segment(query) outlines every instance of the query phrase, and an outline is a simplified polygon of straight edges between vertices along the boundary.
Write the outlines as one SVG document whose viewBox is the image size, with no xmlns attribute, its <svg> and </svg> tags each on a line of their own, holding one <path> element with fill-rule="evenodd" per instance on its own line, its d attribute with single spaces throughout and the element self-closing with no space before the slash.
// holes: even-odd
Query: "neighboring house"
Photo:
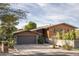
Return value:
<svg viewBox="0 0 79 59">
<path fill-rule="evenodd" d="M 27 44 L 36 43 L 38 37 L 36 36 L 39 36 L 40 33 L 44 38 L 46 44 L 47 43 L 51 43 L 52 41 L 52 37 L 55 36 L 57 31 L 62 31 L 67 32 L 71 30 L 73 30 L 77 27 L 64 23 L 59 24 L 53 25 L 52 25 L 39 28 L 35 29 L 32 30 L 28 32 L 29 31 L 25 31 L 21 32 L 21 31 L 17 33 L 15 33 L 16 35 L 14 35 L 18 38 L 16 39 L 18 44 L 19 41 L 23 43 L 22 44 Z M 19 35 L 20 33 L 20 36 L 17 35 Z M 39 34 L 37 34 L 38 32 Z M 26 32 L 26 33 L 25 34 L 25 32 Z M 35 35 L 35 33 L 36 33 L 36 34 Z M 29 34 L 30 34 L 30 35 L 29 36 Z M 24 41 L 25 42 L 23 42 L 23 41 Z M 27 42 L 26 43 L 26 41 L 27 41 Z"/>
</svg>

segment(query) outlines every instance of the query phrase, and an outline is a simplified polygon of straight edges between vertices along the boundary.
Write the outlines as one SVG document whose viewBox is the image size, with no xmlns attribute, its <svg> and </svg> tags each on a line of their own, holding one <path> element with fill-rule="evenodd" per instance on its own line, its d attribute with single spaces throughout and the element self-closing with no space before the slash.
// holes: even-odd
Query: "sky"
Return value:
<svg viewBox="0 0 79 59">
<path fill-rule="evenodd" d="M 30 12 L 28 13 L 27 14 L 27 19 L 23 20 L 24 19 L 20 19 L 19 23 L 17 27 L 18 28 L 20 29 L 24 27 L 24 25 L 28 23 L 30 21 L 32 21 L 36 23 L 38 27 L 50 25 L 51 23 L 51 25 L 56 24 L 63 23 L 67 23 L 74 26 L 79 27 L 79 4 L 77 3 L 15 3 L 17 4 L 12 4 L 12 8 L 19 9 L 21 9 L 27 12 Z"/>
</svg>

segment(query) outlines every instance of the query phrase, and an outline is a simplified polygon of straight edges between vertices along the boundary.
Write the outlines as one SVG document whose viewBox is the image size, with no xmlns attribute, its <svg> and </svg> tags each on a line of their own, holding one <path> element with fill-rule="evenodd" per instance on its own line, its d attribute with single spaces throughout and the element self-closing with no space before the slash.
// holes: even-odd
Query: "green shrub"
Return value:
<svg viewBox="0 0 79 59">
<path fill-rule="evenodd" d="M 62 39 L 63 37 L 62 36 L 62 32 L 57 32 L 56 35 L 57 39 Z"/>
<path fill-rule="evenodd" d="M 67 44 L 66 44 L 62 46 L 64 47 L 63 48 L 67 50 L 71 50 L 73 47 Z"/>
<path fill-rule="evenodd" d="M 75 40 L 76 38 L 76 34 L 75 30 L 73 30 L 66 32 L 66 33 L 62 31 L 63 32 L 57 32 L 56 35 L 57 39 L 70 40 Z"/>
<path fill-rule="evenodd" d="M 43 36 L 39 36 L 38 40 L 38 44 L 43 44 L 44 42 L 44 37 Z"/>
<path fill-rule="evenodd" d="M 15 40 L 13 39 L 11 40 L 9 40 L 8 43 L 9 48 L 14 48 Z"/>
<path fill-rule="evenodd" d="M 8 46 L 8 41 L 4 41 L 4 45 L 7 46 Z"/>
<path fill-rule="evenodd" d="M 2 43 L 0 40 L 0 45 Z"/>
</svg>

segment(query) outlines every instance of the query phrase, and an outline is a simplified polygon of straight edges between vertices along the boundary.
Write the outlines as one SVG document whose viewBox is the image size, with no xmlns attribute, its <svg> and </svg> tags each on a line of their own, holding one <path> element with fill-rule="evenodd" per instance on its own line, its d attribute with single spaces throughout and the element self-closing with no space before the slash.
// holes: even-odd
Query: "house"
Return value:
<svg viewBox="0 0 79 59">
<path fill-rule="evenodd" d="M 57 31 L 62 31 L 67 32 L 71 30 L 74 30 L 78 27 L 73 26 L 69 24 L 64 23 L 60 23 L 60 24 L 53 25 L 41 27 L 36 29 L 33 29 L 29 31 L 24 31 L 22 30 L 15 33 L 16 40 L 17 44 L 33 44 L 37 43 L 37 39 L 39 35 L 42 35 L 44 37 L 45 43 L 52 43 L 52 37 L 55 36 Z"/>
<path fill-rule="evenodd" d="M 47 43 L 48 41 L 48 43 L 52 43 L 52 36 L 53 38 L 56 34 L 56 32 L 61 31 L 67 32 L 73 30 L 74 30 L 78 27 L 73 26 L 69 24 L 63 23 L 59 23 L 61 24 L 52 25 L 43 27 L 35 30 L 36 29 L 31 30 L 34 31 L 41 33 L 44 38 L 45 38 L 45 42 Z"/>
</svg>

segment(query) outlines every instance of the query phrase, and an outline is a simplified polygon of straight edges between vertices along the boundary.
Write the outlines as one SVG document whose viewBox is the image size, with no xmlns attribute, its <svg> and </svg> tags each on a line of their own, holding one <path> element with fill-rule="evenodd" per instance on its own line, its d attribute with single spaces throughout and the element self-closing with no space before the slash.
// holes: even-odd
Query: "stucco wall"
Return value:
<svg viewBox="0 0 79 59">
<path fill-rule="evenodd" d="M 58 45 L 62 46 L 66 44 L 66 43 L 69 44 L 69 45 L 74 47 L 74 40 L 57 40 L 56 45 Z"/>
<path fill-rule="evenodd" d="M 56 45 L 61 46 L 63 46 L 66 42 L 71 46 L 75 48 L 79 48 L 79 40 L 55 40 Z M 51 43 L 52 45 L 54 40 L 53 41 L 52 39 L 48 41 Z M 51 42 L 51 40 L 52 40 L 52 41 Z"/>
</svg>

